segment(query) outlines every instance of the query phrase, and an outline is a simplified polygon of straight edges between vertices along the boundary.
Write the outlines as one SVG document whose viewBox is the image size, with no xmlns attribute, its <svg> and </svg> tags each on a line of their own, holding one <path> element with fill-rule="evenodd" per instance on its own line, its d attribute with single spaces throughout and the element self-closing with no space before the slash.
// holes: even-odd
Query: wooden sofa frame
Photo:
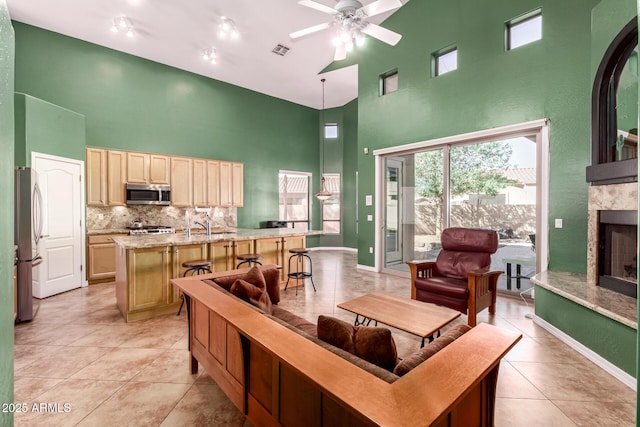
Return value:
<svg viewBox="0 0 640 427">
<path fill-rule="evenodd" d="M 201 281 L 226 274 L 222 272 L 170 280 L 184 293 L 189 311 L 189 346 L 191 357 L 191 373 L 197 373 L 199 363 L 252 424 L 263 426 L 463 426 L 471 425 L 490 426 L 494 424 L 495 393 L 500 360 L 520 339 L 522 335 L 486 324 L 478 325 L 404 376 L 391 383 L 385 381 L 325 349 L 279 323 L 228 293 Z"/>
</svg>

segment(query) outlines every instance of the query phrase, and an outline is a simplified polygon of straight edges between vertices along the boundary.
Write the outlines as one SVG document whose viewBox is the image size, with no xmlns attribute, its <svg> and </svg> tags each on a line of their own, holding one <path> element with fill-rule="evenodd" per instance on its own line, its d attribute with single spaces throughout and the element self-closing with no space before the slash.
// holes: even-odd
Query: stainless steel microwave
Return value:
<svg viewBox="0 0 640 427">
<path fill-rule="evenodd" d="M 126 183 L 126 200 L 127 205 L 161 205 L 168 206 L 171 202 L 171 195 L 170 185 L 166 184 L 148 184 Z"/>
</svg>

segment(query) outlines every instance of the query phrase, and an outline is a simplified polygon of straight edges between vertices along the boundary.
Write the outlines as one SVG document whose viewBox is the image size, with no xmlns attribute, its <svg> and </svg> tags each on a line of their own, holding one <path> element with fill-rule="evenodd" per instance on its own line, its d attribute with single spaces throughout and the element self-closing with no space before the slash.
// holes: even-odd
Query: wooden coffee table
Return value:
<svg viewBox="0 0 640 427">
<path fill-rule="evenodd" d="M 386 293 L 375 292 L 367 294 L 349 301 L 338 304 L 338 307 L 356 314 L 355 325 L 368 325 L 371 320 L 382 323 L 420 337 L 422 338 L 422 348 L 426 338 L 430 338 L 443 327 L 459 317 L 461 313 L 455 310 L 429 303 L 422 302 Z M 360 320 L 360 316 L 365 318 Z"/>
</svg>

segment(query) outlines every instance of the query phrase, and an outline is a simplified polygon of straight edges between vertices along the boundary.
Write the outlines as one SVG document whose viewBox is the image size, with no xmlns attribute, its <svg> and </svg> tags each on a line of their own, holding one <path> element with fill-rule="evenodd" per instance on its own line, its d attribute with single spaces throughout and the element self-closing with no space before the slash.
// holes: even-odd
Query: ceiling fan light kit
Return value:
<svg viewBox="0 0 640 427">
<path fill-rule="evenodd" d="M 395 46 L 400 40 L 402 36 L 399 34 L 366 20 L 367 18 L 401 7 L 401 0 L 377 0 L 365 6 L 358 0 L 340 0 L 334 8 L 325 5 L 312 0 L 299 0 L 299 4 L 333 16 L 333 21 L 313 26 L 290 34 L 291 39 L 303 37 L 335 26 L 339 27 L 337 34 L 333 40 L 336 50 L 334 56 L 334 61 L 346 59 L 346 54 L 352 50 L 354 45 L 361 46 L 365 44 L 365 34 L 370 36 L 390 45 Z"/>
</svg>

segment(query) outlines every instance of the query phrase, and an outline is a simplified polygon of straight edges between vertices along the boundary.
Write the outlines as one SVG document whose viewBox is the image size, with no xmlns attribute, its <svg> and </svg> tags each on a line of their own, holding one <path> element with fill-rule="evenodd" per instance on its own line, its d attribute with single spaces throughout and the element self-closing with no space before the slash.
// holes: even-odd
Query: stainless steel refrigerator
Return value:
<svg viewBox="0 0 640 427">
<path fill-rule="evenodd" d="M 38 248 L 43 228 L 43 200 L 38 184 L 36 171 L 26 167 L 16 167 L 15 172 L 15 182 L 14 241 L 18 248 L 17 256 L 18 260 L 17 271 L 17 313 L 16 322 L 23 322 L 32 320 L 35 315 L 32 287 L 33 269 L 37 267 L 42 261 Z"/>
</svg>

